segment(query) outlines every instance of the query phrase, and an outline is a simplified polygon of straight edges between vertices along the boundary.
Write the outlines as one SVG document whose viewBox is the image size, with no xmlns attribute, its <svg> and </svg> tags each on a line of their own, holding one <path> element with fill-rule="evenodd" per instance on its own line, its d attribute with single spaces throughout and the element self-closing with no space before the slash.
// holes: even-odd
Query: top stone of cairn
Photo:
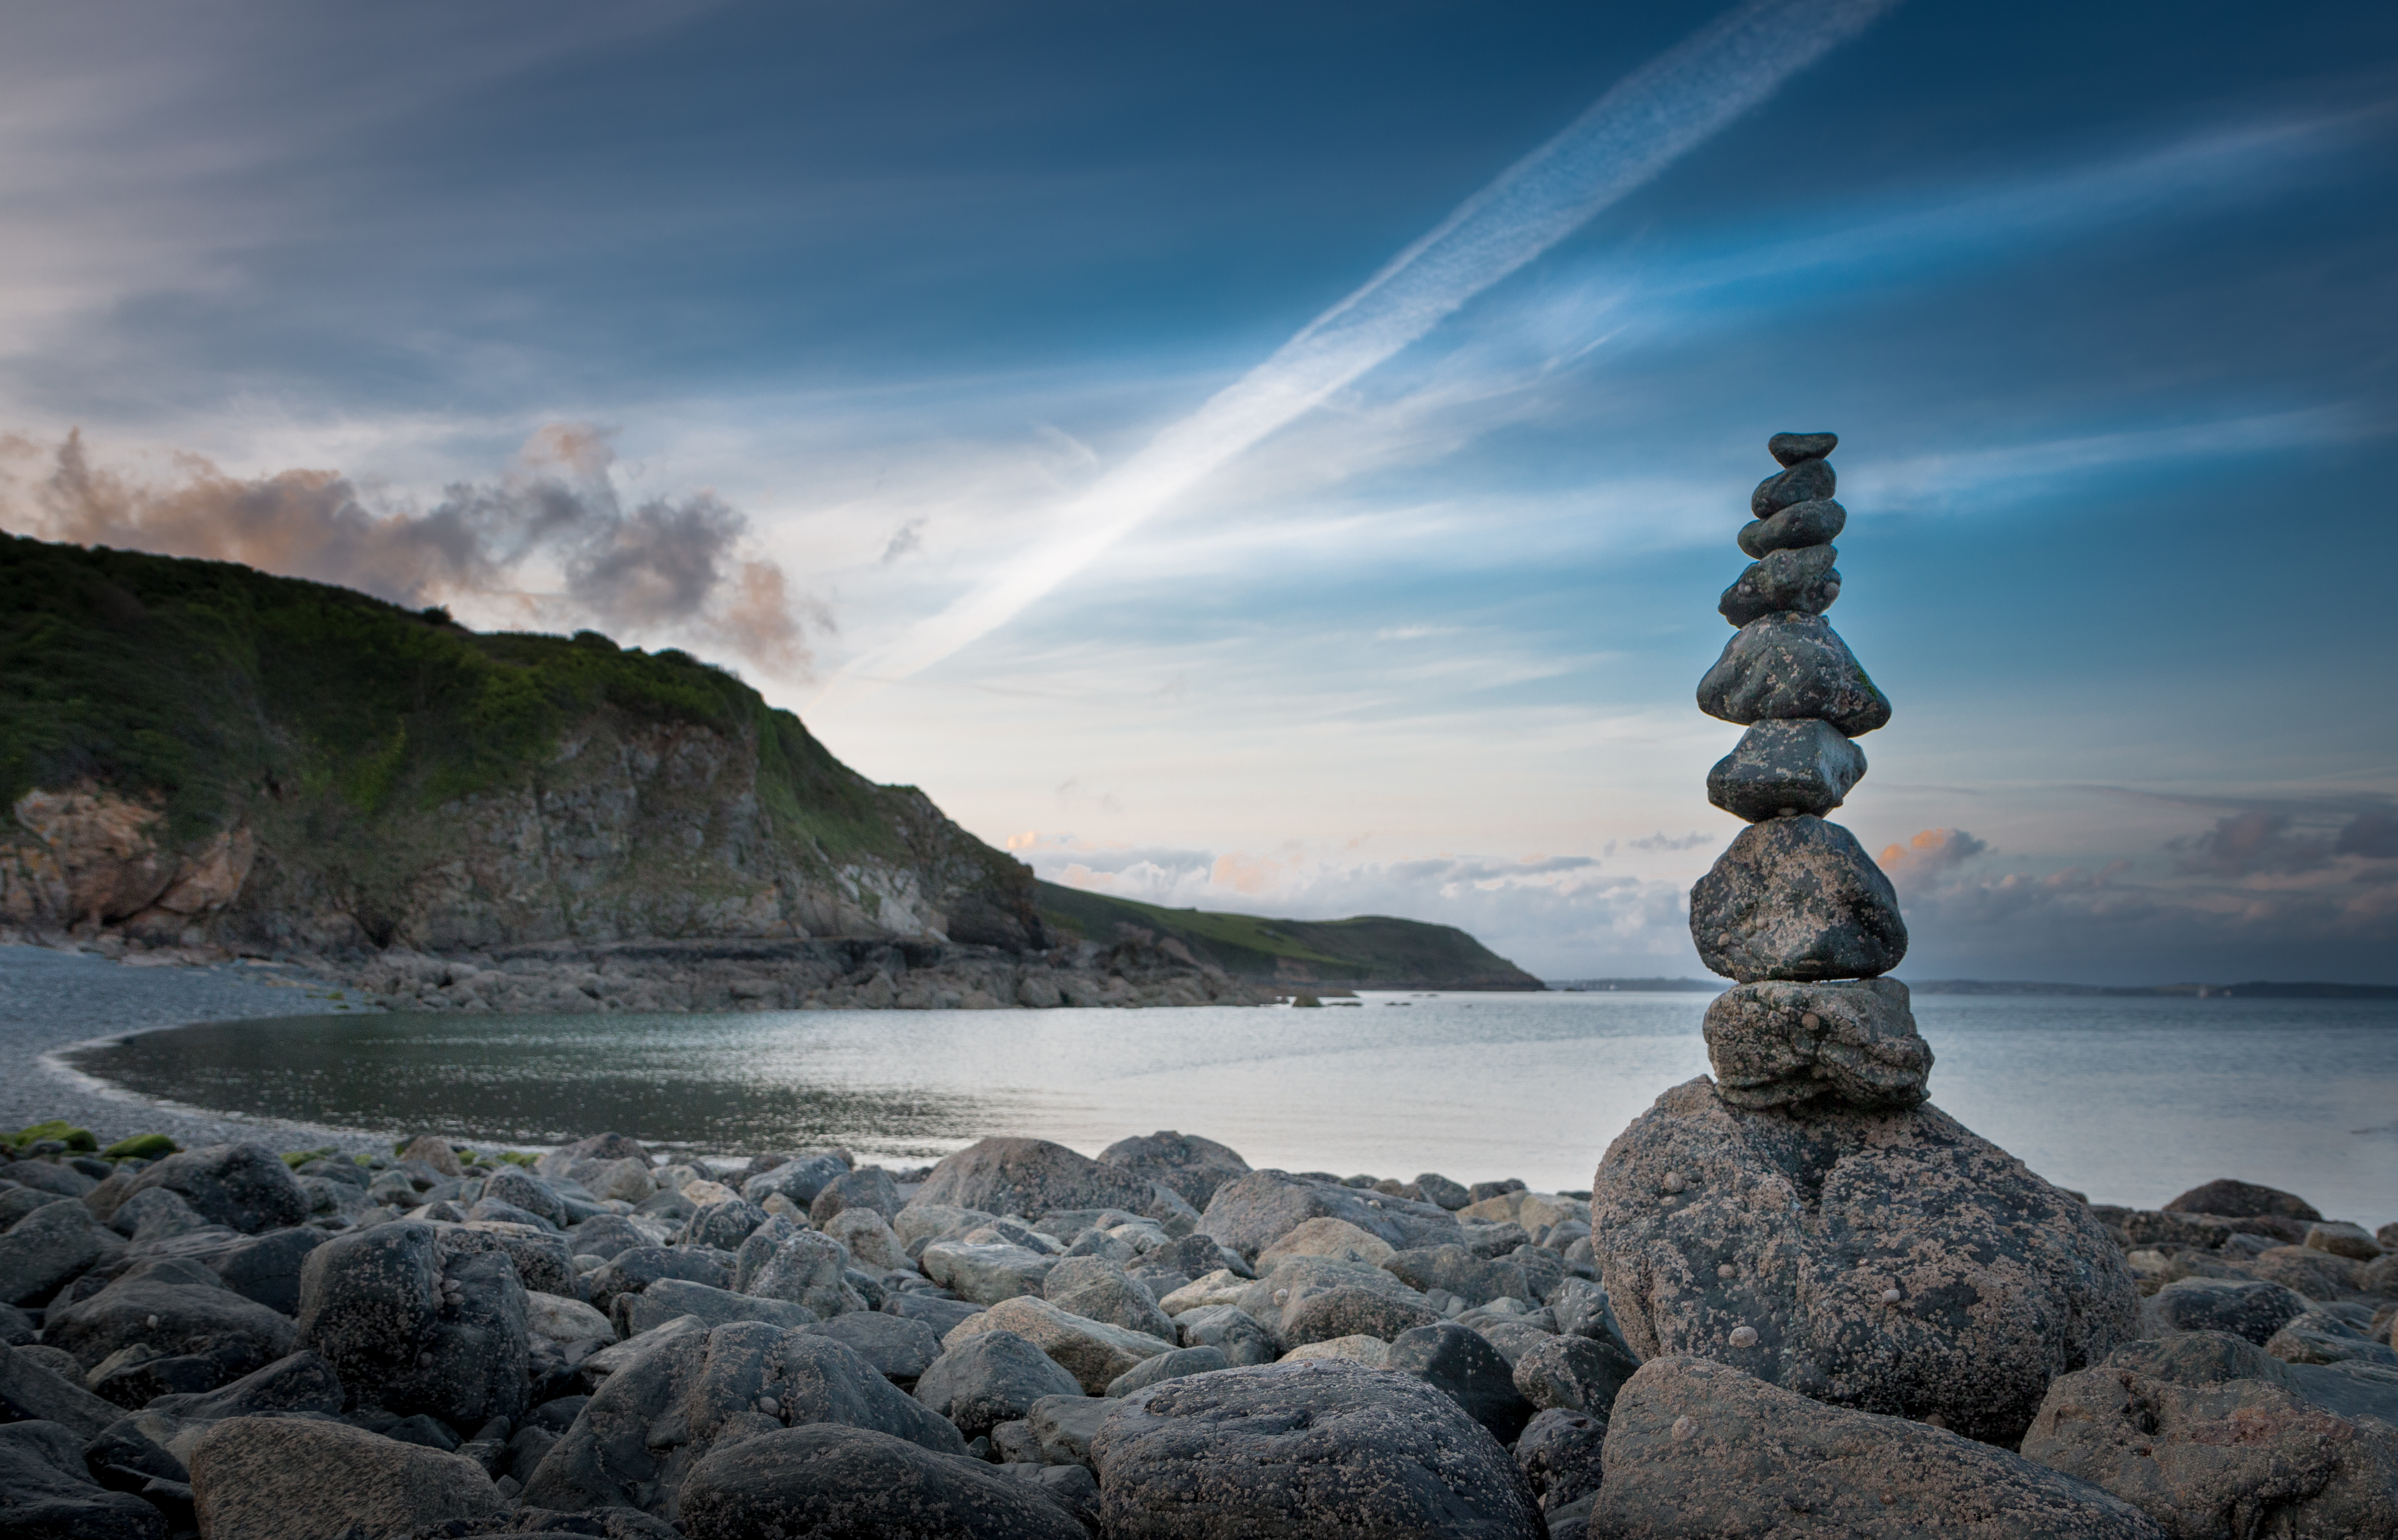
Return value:
<svg viewBox="0 0 2398 1540">
<path fill-rule="evenodd" d="M 1838 435 L 1830 432 L 1810 433 L 1785 433 L 1773 434 L 1768 442 L 1768 451 L 1779 464 L 1788 468 L 1807 460 L 1826 458 L 1839 443 Z"/>
</svg>

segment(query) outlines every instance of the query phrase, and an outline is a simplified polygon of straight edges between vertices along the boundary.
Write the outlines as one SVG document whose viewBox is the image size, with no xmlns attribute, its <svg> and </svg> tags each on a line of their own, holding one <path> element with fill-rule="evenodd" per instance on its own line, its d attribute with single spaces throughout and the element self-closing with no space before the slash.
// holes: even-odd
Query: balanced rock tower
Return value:
<svg viewBox="0 0 2398 1540">
<path fill-rule="evenodd" d="M 1684 1354 L 1714 1359 L 1828 1403 L 1911 1417 L 2011 1447 L 2021 1439 L 2053 1378 L 2086 1366 L 2137 1332 L 2138 1293 L 2118 1249 L 2084 1206 L 1927 1102 L 1933 1052 L 1917 1029 L 1906 986 L 1882 976 L 1903 959 L 1908 940 L 1894 889 L 1848 830 L 1826 820 L 1866 773 L 1856 738 L 1887 723 L 1892 708 L 1823 615 L 1841 592 L 1833 541 L 1846 523 L 1830 462 L 1835 435 L 1781 433 L 1767 447 L 1783 469 L 1758 486 L 1738 545 L 1754 560 L 1718 604 L 1737 632 L 1698 687 L 1701 709 L 1747 728 L 1737 747 L 1708 774 L 1709 801 L 1748 824 L 1691 892 L 1691 934 L 1705 965 L 1736 983 L 1709 1006 L 1704 1031 L 1715 1073 L 1670 1089 L 1610 1145 L 1593 1182 L 1594 1245 L 1607 1292 L 1628 1341 L 1644 1358 Z"/>
</svg>

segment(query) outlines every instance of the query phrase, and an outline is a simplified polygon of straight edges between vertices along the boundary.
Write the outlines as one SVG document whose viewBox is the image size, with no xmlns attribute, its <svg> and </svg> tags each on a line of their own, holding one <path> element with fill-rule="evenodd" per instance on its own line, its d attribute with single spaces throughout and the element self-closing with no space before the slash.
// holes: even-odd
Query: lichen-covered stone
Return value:
<svg viewBox="0 0 2398 1540">
<path fill-rule="evenodd" d="M 1827 1408 L 1721 1364 L 1687 1357 L 1648 1362 L 1624 1388 L 1610 1417 L 1590 1534 L 1612 1540 L 1715 1540 L 1732 1535 L 1798 1540 L 1911 1540 L 1932 1535 L 2040 1540 L 2166 1540 L 2166 1533 L 2138 1509 L 2094 1486 L 2001 1449 L 1903 1418 Z"/>
<path fill-rule="evenodd" d="M 1771 979 L 1804 981 L 1876 977 L 1896 966 L 1906 954 L 1908 935 L 1891 883 L 1844 827 L 1800 815 L 1752 824 L 1740 833 L 1691 892 L 1690 927 L 1702 959 L 1711 970 L 1746 983 Z"/>
<path fill-rule="evenodd" d="M 2097 1360 L 2137 1331 L 2139 1296 L 2119 1249 L 2085 1207 L 1930 1104 L 1906 1110 L 1743 1109 L 1727 1104 L 1704 1076 L 1669 1090 L 1614 1141 L 1596 1175 L 1593 1249 L 1624 1338 L 1643 1359 L 1676 1354 L 1711 1358 L 1825 1402 L 1900 1416 L 1931 1417 L 1969 1437 L 2012 1443 L 2029 1422 L 2051 1379 Z"/>
<path fill-rule="evenodd" d="M 2335 1540 L 2398 1534 L 2398 1430 L 2383 1416 L 2345 1413 L 2310 1398 L 2297 1373 L 2243 1341 L 2218 1332 L 2130 1344 L 2099 1366 L 2062 1377 L 2053 1385 L 2023 1443 L 2024 1456 L 2096 1485 L 2149 1513 L 2176 1537 L 2270 1534 L 2284 1540 Z"/>
<path fill-rule="evenodd" d="M 1125 1138 L 1099 1152 L 1098 1162 L 1118 1167 L 1138 1177 L 1170 1187 L 1194 1207 L 1204 1210 L 1219 1185 L 1249 1172 L 1249 1165 L 1235 1152 L 1218 1141 L 1163 1129 L 1150 1135 Z"/>
<path fill-rule="evenodd" d="M 1769 614 L 1790 611 L 1820 615 L 1838 600 L 1842 581 L 1833 563 L 1837 558 L 1837 548 L 1827 544 L 1775 549 L 1748 567 L 1722 595 L 1718 610 L 1735 628 Z"/>
<path fill-rule="evenodd" d="M 1851 738 L 1880 728 L 1891 719 L 1891 705 L 1829 624 L 1820 616 L 1779 612 L 1752 620 L 1736 633 L 1698 685 L 1697 703 L 1707 715 L 1744 725 L 1767 720 L 1822 719 Z"/>
<path fill-rule="evenodd" d="M 880 1540 L 1084 1540 L 1084 1526 L 1035 1485 L 1011 1479 L 984 1462 L 928 1451 L 908 1441 L 871 1430 L 823 1424 L 770 1432 L 714 1450 L 694 1466 L 682 1488 L 677 1524 L 691 1540 L 751 1540 L 763 1536 L 870 1536 Z"/>
<path fill-rule="evenodd" d="M 1865 775 L 1867 763 L 1861 750 L 1829 723 L 1804 718 L 1763 720 L 1749 726 L 1733 751 L 1712 766 L 1707 778 L 1708 800 L 1717 806 L 1749 822 L 1800 815 L 1821 817 L 1840 806 L 1847 793 Z"/>
<path fill-rule="evenodd" d="M 1747 555 L 1760 560 L 1775 550 L 1824 546 L 1838 538 L 1845 528 L 1846 509 L 1837 501 L 1827 498 L 1787 507 L 1769 517 L 1756 520 L 1745 526 L 1736 537 L 1739 547 Z"/>
<path fill-rule="evenodd" d="M 1705 1015 L 1704 1033 L 1720 1096 L 1731 1104 L 1752 1108 L 1785 1105 L 1824 1098 L 1852 1107 L 1908 1107 L 1926 1100 L 1933 1051 L 1916 1028 L 1906 986 L 1892 979 L 1819 983 L 1765 981 L 1739 985 L 1715 999 Z"/>
</svg>

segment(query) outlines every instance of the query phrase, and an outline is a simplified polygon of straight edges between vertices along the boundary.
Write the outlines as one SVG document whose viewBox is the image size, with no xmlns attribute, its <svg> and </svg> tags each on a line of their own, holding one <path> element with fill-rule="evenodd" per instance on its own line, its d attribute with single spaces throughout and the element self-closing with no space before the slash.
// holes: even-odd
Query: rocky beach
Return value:
<svg viewBox="0 0 2398 1540">
<path fill-rule="evenodd" d="M 2274 1187 L 2217 1176 L 2149 1210 L 2057 1188 L 1930 1102 L 1933 1054 L 1892 969 L 1907 946 L 1895 894 L 1832 813 L 1866 770 L 1852 739 L 1885 723 L 1891 708 L 1821 615 L 1839 594 L 1831 435 L 1781 435 L 1740 544 L 1756 561 L 1722 601 L 1738 634 L 1701 689 L 1702 707 L 1748 729 L 1707 780 L 1710 799 L 1748 825 L 1691 896 L 1693 939 L 1732 986 L 1705 1013 L 1708 1075 L 1668 1089 L 1606 1150 L 1588 1191 L 1538 1191 L 1507 1175 L 1256 1169 L 1227 1143 L 1172 1130 L 1128 1135 L 1092 1156 L 1038 1138 L 986 1138 L 929 1166 L 880 1165 L 842 1147 L 665 1155 L 614 1131 L 524 1152 L 422 1130 L 387 1146 L 310 1128 L 184 1118 L 53 1077 L 36 1059 L 69 1042 L 176 1021 L 317 1012 L 354 1003 L 449 1010 L 605 1008 L 609 990 L 667 992 L 638 943 L 574 946 L 462 974 L 384 949 L 350 979 L 239 965 L 144 967 L 27 948 L 0 967 L 11 1074 L 0 1211 L 0 1533 L 30 1539 L 431 1540 L 487 1534 L 712 1540 L 1292 1536 L 1609 1536 L 2338 1537 L 2398 1535 L 2398 1224 L 2370 1232 Z M 911 998 L 902 941 L 700 942 L 669 952 L 674 975 L 762 1009 L 880 986 L 884 1006 L 1132 1004 L 1151 944 L 1129 937 L 1113 951 L 1117 997 L 1042 997 L 1023 947 Z M 1186 981 L 1203 969 L 1167 953 L 1156 971 Z"/>
</svg>

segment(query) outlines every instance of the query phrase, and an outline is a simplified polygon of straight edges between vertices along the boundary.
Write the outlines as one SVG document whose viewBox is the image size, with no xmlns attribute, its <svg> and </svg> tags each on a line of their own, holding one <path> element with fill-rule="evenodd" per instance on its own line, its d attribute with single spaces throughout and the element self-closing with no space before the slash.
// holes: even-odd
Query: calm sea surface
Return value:
<svg viewBox="0 0 2398 1540">
<path fill-rule="evenodd" d="M 1537 1188 L 1584 1188 L 1606 1144 L 1664 1088 L 1704 1072 L 1701 994 L 1369 995 L 1361 1007 L 529 1017 L 350 1016 L 217 1023 L 157 1032 L 71 1051 L 72 1066 L 140 1096 L 202 1108 L 380 1131 L 439 1128 L 462 1139 L 539 1145 L 611 1128 L 686 1152 L 729 1155 L 831 1141 L 886 1157 L 935 1157 L 987 1134 L 1039 1135 L 1092 1153 L 1125 1135 L 1170 1128 L 1223 1141 L 1256 1165 L 1407 1177 L 1433 1169 L 1464 1181 L 1519 1176 Z M 2398 1217 L 2398 1006 L 2384 1002 L 1920 996 L 1917 1020 L 1936 1051 L 1934 1102 L 2048 1178 L 2104 1201 L 2152 1206 L 2205 1179 L 2230 1174 L 2300 1192 L 2328 1213 L 2375 1225 Z"/>
</svg>

